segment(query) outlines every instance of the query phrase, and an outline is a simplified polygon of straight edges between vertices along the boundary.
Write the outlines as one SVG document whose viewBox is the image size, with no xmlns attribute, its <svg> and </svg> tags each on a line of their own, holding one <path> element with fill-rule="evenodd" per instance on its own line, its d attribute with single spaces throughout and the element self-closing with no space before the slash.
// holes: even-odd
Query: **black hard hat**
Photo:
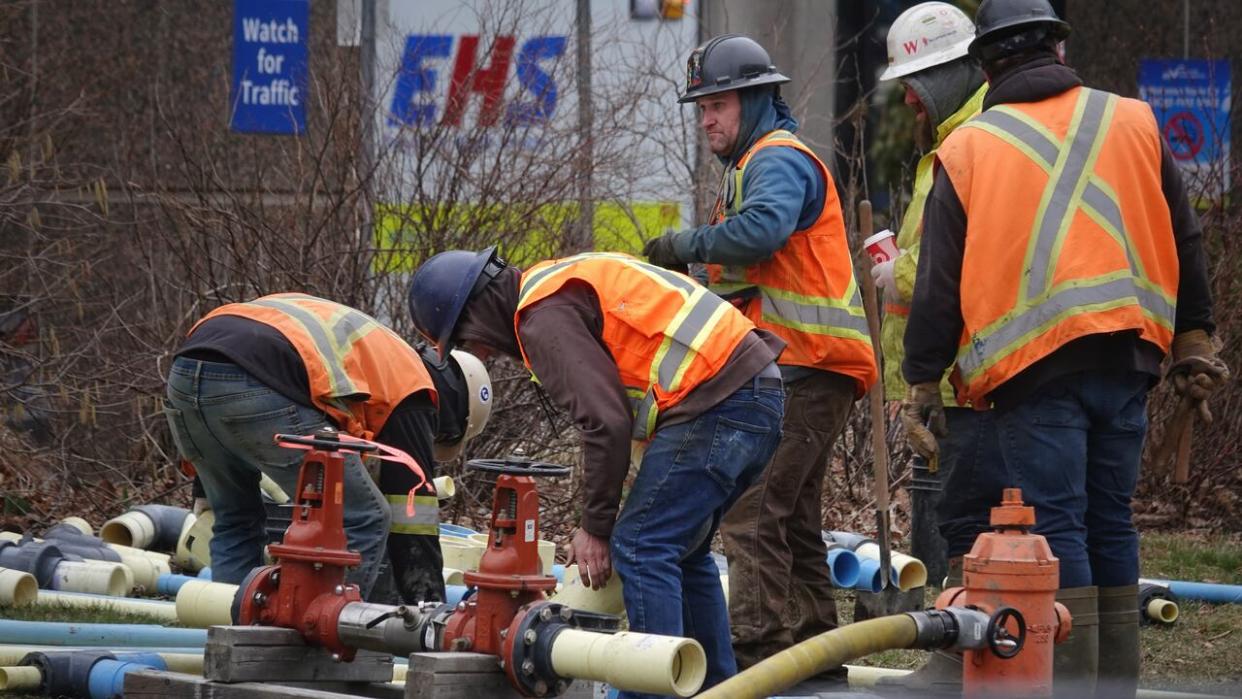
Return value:
<svg viewBox="0 0 1242 699">
<path fill-rule="evenodd" d="M 969 46 L 969 54 L 985 61 L 1003 57 L 1033 46 L 1049 38 L 1055 41 L 1063 40 L 1070 35 L 1070 25 L 1058 17 L 1048 0 L 983 0 L 975 15 L 976 36 Z"/>
<path fill-rule="evenodd" d="M 768 84 L 780 84 L 789 82 L 789 78 L 778 72 L 772 63 L 768 53 L 759 43 L 744 35 L 728 34 L 715 37 L 695 49 L 690 55 L 687 67 L 685 93 L 679 98 L 678 103 L 691 102 L 702 96 L 728 91 Z"/>
<path fill-rule="evenodd" d="M 458 250 L 443 252 L 431 257 L 418 268 L 411 279 L 408 298 L 410 312 L 415 328 L 434 348 L 441 361 L 450 353 L 449 341 L 467 302 L 507 266 L 492 246 L 481 252 Z"/>
</svg>

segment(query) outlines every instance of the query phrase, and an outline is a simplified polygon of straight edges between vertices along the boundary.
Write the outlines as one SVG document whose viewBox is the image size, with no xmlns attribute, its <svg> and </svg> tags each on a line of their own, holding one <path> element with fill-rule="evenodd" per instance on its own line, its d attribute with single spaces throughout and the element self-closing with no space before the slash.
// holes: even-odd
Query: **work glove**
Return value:
<svg viewBox="0 0 1242 699">
<path fill-rule="evenodd" d="M 877 264 L 873 265 L 870 271 L 876 288 L 887 289 L 895 288 L 895 273 L 894 269 L 896 258 Z"/>
<path fill-rule="evenodd" d="M 673 238 L 675 234 L 670 231 L 662 235 L 647 241 L 644 245 L 642 252 L 651 264 L 670 269 L 684 269 L 686 264 L 677 257 L 673 247 Z"/>
<path fill-rule="evenodd" d="M 1217 355 L 1217 349 L 1211 337 L 1204 330 L 1192 330 L 1176 335 L 1173 340 L 1172 351 L 1173 360 L 1166 377 L 1172 384 L 1174 391 L 1180 396 L 1202 403 L 1229 381 L 1231 377 L 1228 367 Z"/>
<path fill-rule="evenodd" d="M 907 442 L 913 451 L 927 460 L 930 469 L 938 464 L 938 445 L 935 437 L 943 437 L 948 435 L 939 382 L 925 382 L 909 386 L 906 397 L 901 406 L 901 420 L 906 430 Z"/>
</svg>

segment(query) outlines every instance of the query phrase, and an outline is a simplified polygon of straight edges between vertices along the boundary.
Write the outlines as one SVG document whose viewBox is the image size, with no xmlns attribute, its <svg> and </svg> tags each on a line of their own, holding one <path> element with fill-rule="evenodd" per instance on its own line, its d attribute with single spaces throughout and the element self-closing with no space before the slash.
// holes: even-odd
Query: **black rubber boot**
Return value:
<svg viewBox="0 0 1242 699">
<path fill-rule="evenodd" d="M 1134 699 L 1137 691 L 1141 660 L 1139 639 L 1138 585 L 1119 587 L 1100 587 L 1098 604 L 1099 614 L 1099 645 L 1098 660 L 1099 676 L 1094 697 L 1098 699 Z"/>
<path fill-rule="evenodd" d="M 1067 641 L 1054 647 L 1053 685 L 1055 696 L 1068 698 L 1092 697 L 1095 691 L 1096 679 L 1098 673 L 1099 619 L 1097 612 L 1097 588 L 1093 586 L 1057 590 L 1056 599 L 1067 608 L 1071 616 L 1071 632 Z"/>
</svg>

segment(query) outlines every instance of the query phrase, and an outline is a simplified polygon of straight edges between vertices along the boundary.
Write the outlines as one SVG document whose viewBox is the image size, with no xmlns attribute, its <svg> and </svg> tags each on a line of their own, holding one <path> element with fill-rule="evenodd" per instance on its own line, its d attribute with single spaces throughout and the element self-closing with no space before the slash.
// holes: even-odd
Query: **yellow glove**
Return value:
<svg viewBox="0 0 1242 699">
<path fill-rule="evenodd" d="M 1192 400 L 1202 402 L 1228 383 L 1231 377 L 1229 368 L 1217 355 L 1216 345 L 1204 330 L 1193 330 L 1176 335 L 1173 340 L 1172 351 L 1173 362 L 1168 371 L 1166 378 L 1170 380 L 1176 393 Z"/>
<path fill-rule="evenodd" d="M 936 436 L 943 437 L 948 435 L 943 405 L 938 382 L 926 382 L 909 386 L 906 397 L 901 406 L 901 419 L 906 431 L 907 442 L 913 451 L 927 460 L 930 468 L 934 468 L 938 461 L 938 447 Z"/>
</svg>

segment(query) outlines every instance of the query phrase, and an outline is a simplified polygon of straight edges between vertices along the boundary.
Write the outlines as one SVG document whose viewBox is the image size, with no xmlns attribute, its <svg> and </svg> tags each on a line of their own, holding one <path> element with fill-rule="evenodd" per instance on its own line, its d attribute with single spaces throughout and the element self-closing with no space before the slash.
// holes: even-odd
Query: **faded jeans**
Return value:
<svg viewBox="0 0 1242 699">
<path fill-rule="evenodd" d="M 1024 502 L 1035 507 L 1036 523 L 1033 531 L 1046 537 L 1051 548 L 1060 561 L 1060 582 L 1062 589 L 1087 586 L 1116 587 L 1137 584 L 1139 570 L 1138 535 L 1132 523 L 1131 499 L 1137 483 L 1142 447 L 1147 425 L 1146 404 L 1151 376 L 1140 372 L 1096 372 L 1073 373 L 1050 381 L 1018 405 L 996 413 L 997 428 L 1011 486 L 1021 488 Z"/>
<path fill-rule="evenodd" d="M 197 471 L 216 519 L 210 544 L 213 581 L 239 584 L 253 568 L 263 564 L 266 514 L 259 487 L 261 472 L 270 476 L 286 492 L 295 494 L 303 451 L 279 447 L 272 441 L 275 433 L 307 434 L 333 425 L 323 412 L 297 403 L 266 386 L 235 364 L 201 361 L 178 356 L 169 373 L 165 411 L 178 449 Z M 362 564 L 347 575 L 348 581 L 358 584 L 365 598 L 374 584 L 385 549 L 390 517 L 388 504 L 356 455 L 346 454 L 344 528 L 349 548 L 362 554 Z"/>
<path fill-rule="evenodd" d="M 710 555 L 711 538 L 723 514 L 766 466 L 779 441 L 784 398 L 782 389 L 759 386 L 757 381 L 748 384 L 717 405 L 691 421 L 659 429 L 648 446 L 639 471 L 610 539 L 613 564 L 622 581 L 625 606 L 631 630 L 698 639 L 706 653 L 708 665 L 704 690 L 737 673 L 731 643 L 728 614 L 718 568 Z M 623 691 L 621 698 L 646 696 Z"/>
</svg>

